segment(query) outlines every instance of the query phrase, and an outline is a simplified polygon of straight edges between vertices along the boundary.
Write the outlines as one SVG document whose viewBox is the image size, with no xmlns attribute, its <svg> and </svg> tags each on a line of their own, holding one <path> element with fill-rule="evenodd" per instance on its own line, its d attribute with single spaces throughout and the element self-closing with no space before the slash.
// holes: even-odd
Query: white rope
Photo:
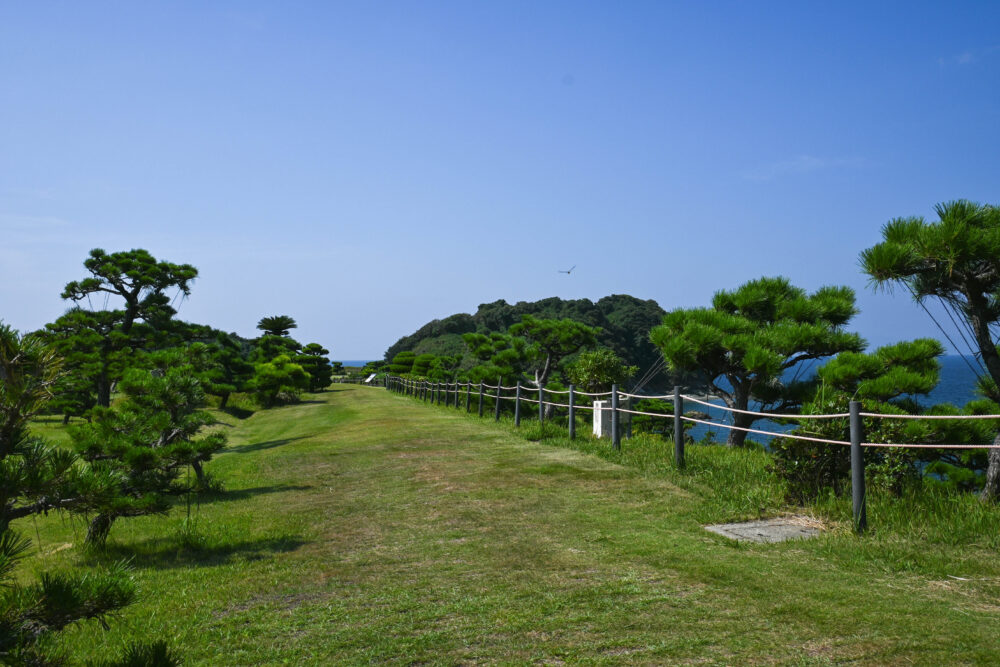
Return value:
<svg viewBox="0 0 1000 667">
<path fill-rule="evenodd" d="M 988 419 L 1000 419 L 1000 415 L 920 415 L 898 414 L 885 414 L 861 412 L 860 416 L 865 417 L 880 418 L 903 419 L 952 419 L 965 420 Z"/>
<path fill-rule="evenodd" d="M 619 392 L 619 395 L 622 396 L 641 399 L 656 400 L 673 400 L 673 395 L 665 395 L 661 396 L 651 395 L 643 395 L 633 394 L 625 392 Z"/>
<path fill-rule="evenodd" d="M 674 415 L 671 414 L 647 412 L 643 411 L 631 410 L 619 407 L 617 411 L 624 413 L 666 418 L 672 420 L 674 419 Z M 606 408 L 609 410 L 611 408 Z"/>
<path fill-rule="evenodd" d="M 828 419 L 849 417 L 849 413 L 824 414 L 820 415 L 792 414 L 769 413 L 752 411 L 733 408 L 727 406 L 715 404 L 685 395 L 681 397 L 689 401 L 728 412 L 734 412 L 743 414 L 754 415 L 761 417 L 785 419 Z"/>
<path fill-rule="evenodd" d="M 1000 445 L 970 445 L 948 444 L 910 444 L 888 443 L 867 443 L 860 443 L 865 447 L 913 448 L 940 449 L 995 449 L 1000 448 Z"/>
<path fill-rule="evenodd" d="M 766 435 L 774 437 L 786 438 L 817 442 L 828 444 L 846 445 L 850 445 L 850 442 L 844 441 L 832 440 L 789 434 L 771 432 L 755 429 L 734 426 L 721 423 L 716 423 L 684 416 L 680 418 L 685 421 L 703 424 L 710 426 L 716 426 L 722 428 Z"/>
</svg>

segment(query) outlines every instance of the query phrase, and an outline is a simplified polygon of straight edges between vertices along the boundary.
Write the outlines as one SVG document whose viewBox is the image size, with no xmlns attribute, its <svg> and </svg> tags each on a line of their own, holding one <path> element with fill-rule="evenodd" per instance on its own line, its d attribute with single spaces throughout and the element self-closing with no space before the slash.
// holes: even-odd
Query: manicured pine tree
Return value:
<svg viewBox="0 0 1000 667">
<path fill-rule="evenodd" d="M 308 391 L 315 393 L 324 389 L 330 385 L 333 375 L 333 368 L 328 357 L 329 351 L 317 343 L 310 343 L 303 347 L 300 353 L 294 357 L 294 362 L 302 367 L 310 376 Z"/>
<path fill-rule="evenodd" d="M 611 387 L 616 384 L 621 386 L 638 372 L 638 366 L 627 366 L 624 362 L 613 350 L 606 348 L 596 350 L 582 352 L 577 358 L 567 369 L 567 374 L 571 382 L 587 392 L 601 392 L 610 391 Z"/>
<path fill-rule="evenodd" d="M 412 351 L 403 351 L 395 355 L 390 364 L 389 369 L 390 373 L 397 375 L 403 375 L 411 372 L 416 356 Z"/>
<path fill-rule="evenodd" d="M 95 476 L 95 481 L 72 511 L 91 516 L 86 540 L 89 544 L 102 545 L 106 540 L 114 522 L 121 518 L 167 513 L 171 506 L 170 498 L 192 490 L 181 479 L 181 472 L 190 465 L 200 485 L 207 484 L 203 464 L 225 446 L 225 433 L 202 434 L 202 429 L 215 422 L 210 414 L 201 409 L 204 404 L 204 393 L 193 368 L 179 351 L 173 350 L 153 355 L 153 370 L 133 369 L 127 371 L 119 386 L 123 399 L 112 408 L 94 408 L 92 423 L 70 428 L 71 437 L 81 457 L 88 462 Z"/>
<path fill-rule="evenodd" d="M 23 337 L 0 321 L 0 495 L 0 660 L 6 665 L 54 665 L 63 663 L 46 650 L 52 635 L 75 623 L 93 619 L 105 625 L 110 616 L 135 600 L 135 585 L 130 573 L 121 565 L 80 575 L 43 573 L 36 582 L 28 584 L 17 581 L 14 570 L 30 549 L 30 541 L 14 529 L 12 523 L 45 512 L 73 507 L 86 483 L 86 471 L 81 471 L 74 454 L 66 449 L 53 447 L 28 432 L 29 420 L 44 410 L 61 375 L 60 360 L 38 335 Z M 179 663 L 163 642 L 130 646 L 124 658 L 106 661 L 109 666 L 128 664 L 128 656 L 142 657 L 151 667 L 167 667 Z"/>
<path fill-rule="evenodd" d="M 535 351 L 526 339 L 506 333 L 493 332 L 489 334 L 473 333 L 464 333 L 462 337 L 471 354 L 480 362 L 469 370 L 469 377 L 476 382 L 482 381 L 490 383 L 499 381 L 503 384 L 520 380 L 525 374 L 527 369 L 535 358 Z"/>
<path fill-rule="evenodd" d="M 918 303 L 937 299 L 943 307 L 970 334 L 974 353 L 981 361 L 991 382 L 980 384 L 985 389 L 1000 387 L 1000 353 L 995 342 L 997 329 L 1000 324 L 1000 207 L 960 200 L 936 205 L 937 221 L 928 222 L 921 217 L 896 218 L 882 227 L 883 242 L 861 252 L 860 260 L 863 270 L 877 286 L 885 288 L 902 284 Z M 985 482 L 980 496 L 985 501 L 1000 501 L 1000 447 L 989 451 Z M 1000 403 L 1000 395 L 995 393 L 988 398 Z M 993 443 L 1000 446 L 1000 432 Z"/>
<path fill-rule="evenodd" d="M 597 327 L 591 327 L 571 319 L 541 319 L 528 315 L 524 315 L 521 322 L 510 327 L 509 332 L 512 336 L 524 338 L 530 346 L 532 361 L 529 368 L 536 386 L 540 387 L 546 385 L 553 372 L 557 370 L 564 359 L 587 347 L 595 345 L 601 329 Z"/>
<path fill-rule="evenodd" d="M 861 351 L 865 344 L 860 336 L 842 330 L 856 312 L 853 291 L 846 287 L 823 287 L 811 294 L 791 285 L 787 279 L 766 277 L 746 283 L 733 291 L 720 291 L 714 294 L 712 308 L 679 309 L 666 313 L 662 324 L 650 332 L 650 339 L 659 347 L 669 369 L 679 373 L 702 371 L 707 376 L 710 391 L 723 400 L 728 407 L 746 411 L 754 400 L 765 412 L 793 412 L 812 394 L 813 382 L 786 378 L 804 362 L 829 357 L 844 351 Z M 756 416 L 733 412 L 733 426 L 749 429 L 758 420 Z M 742 446 L 747 436 L 745 431 L 729 429 L 727 444 L 732 447 Z"/>
<path fill-rule="evenodd" d="M 848 351 L 841 353 L 818 369 L 814 394 L 800 407 L 803 414 L 842 414 L 847 412 L 851 401 L 861 401 L 864 411 L 886 414 L 938 414 L 939 408 L 925 410 L 913 397 L 928 394 L 939 381 L 939 356 L 944 353 L 941 344 L 934 339 L 918 339 L 880 347 L 869 353 Z M 775 471 L 787 481 L 789 494 L 793 502 L 810 502 L 829 489 L 838 495 L 846 489 L 850 471 L 850 448 L 780 437 L 770 442 Z M 869 482 L 896 493 L 918 478 L 917 455 L 913 450 L 871 448 L 866 454 Z M 865 422 L 865 440 L 871 442 L 934 442 L 927 423 L 911 420 L 876 419 Z M 849 419 L 803 420 L 791 434 L 843 441 L 850 441 Z M 919 456 L 938 458 L 932 450 L 921 450 Z"/>
<path fill-rule="evenodd" d="M 437 359 L 436 355 L 428 353 L 424 353 L 415 357 L 410 373 L 414 376 L 419 377 L 426 377 L 428 374 L 431 367 Z"/>
<path fill-rule="evenodd" d="M 195 342 L 186 347 L 185 355 L 194 369 L 205 393 L 219 397 L 220 401 L 219 405 L 220 409 L 226 409 L 231 393 L 243 392 L 254 373 L 254 367 L 244 356 L 242 346 L 228 334 L 216 332 L 214 340 L 209 343 Z"/>
<path fill-rule="evenodd" d="M 254 395 L 259 404 L 263 407 L 268 408 L 278 405 L 297 402 L 302 391 L 308 390 L 311 377 L 299 364 L 295 363 L 291 357 L 282 354 L 268 361 L 254 364 L 255 373 L 253 378 L 247 383 L 247 387 Z"/>
<path fill-rule="evenodd" d="M 194 266 L 158 261 L 144 249 L 112 253 L 95 248 L 83 263 L 91 277 L 66 284 L 62 297 L 75 302 L 77 306 L 48 327 L 48 338 L 65 358 L 73 371 L 93 380 L 97 406 L 110 406 L 112 388 L 130 362 L 129 357 L 137 350 L 157 348 L 156 337 L 166 334 L 170 320 L 175 313 L 165 292 L 172 288 L 185 296 L 190 294 L 190 283 L 198 276 Z M 94 298 L 104 302 L 109 296 L 120 300 L 110 309 L 93 309 L 92 304 Z M 84 302 L 92 308 L 83 309 Z"/>
</svg>

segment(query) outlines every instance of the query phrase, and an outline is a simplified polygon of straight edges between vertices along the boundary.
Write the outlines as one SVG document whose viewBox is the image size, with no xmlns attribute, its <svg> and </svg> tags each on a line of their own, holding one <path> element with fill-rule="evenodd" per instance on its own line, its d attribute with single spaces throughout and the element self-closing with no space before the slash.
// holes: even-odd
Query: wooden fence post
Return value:
<svg viewBox="0 0 1000 667">
<path fill-rule="evenodd" d="M 620 450 L 621 446 L 619 427 L 619 415 L 618 411 L 619 407 L 619 401 L 617 384 L 613 384 L 611 392 L 612 412 L 612 423 L 611 427 L 612 431 L 612 445 L 615 450 Z"/>
<path fill-rule="evenodd" d="M 863 534 L 867 528 L 865 473 L 864 453 L 861 444 L 863 437 L 863 423 L 860 413 L 861 403 L 857 401 L 850 401 L 849 407 L 851 453 L 852 487 L 852 502 L 854 530 L 858 534 Z"/>
<path fill-rule="evenodd" d="M 675 465 L 679 468 L 684 468 L 685 464 L 684 457 L 684 441 L 682 417 L 683 413 L 683 398 L 681 395 L 679 386 L 674 386 L 674 447 Z"/>
<path fill-rule="evenodd" d="M 575 396 L 574 391 L 574 384 L 569 384 L 568 403 L 568 423 L 569 439 L 575 439 L 575 409 L 574 400 Z"/>
</svg>

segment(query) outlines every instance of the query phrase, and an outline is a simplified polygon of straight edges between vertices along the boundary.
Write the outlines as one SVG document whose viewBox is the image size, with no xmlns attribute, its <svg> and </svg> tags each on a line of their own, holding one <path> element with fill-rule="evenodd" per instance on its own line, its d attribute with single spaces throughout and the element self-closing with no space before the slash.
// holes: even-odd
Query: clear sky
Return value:
<svg viewBox="0 0 1000 667">
<path fill-rule="evenodd" d="M 251 337 L 260 316 L 288 313 L 299 321 L 298 340 L 322 342 L 339 359 L 379 358 L 390 344 L 432 318 L 473 311 L 482 302 L 631 295 L 656 300 L 665 308 L 707 305 L 713 292 L 764 275 L 784 275 L 807 290 L 833 283 L 855 287 L 861 312 L 852 325 L 875 345 L 937 332 L 908 297 L 872 293 L 856 265 L 859 251 L 879 240 L 881 224 L 898 215 L 933 215 L 934 203 L 959 198 L 1000 204 L 1000 2 L 503 2 L 12 2 L 0 4 L 0 319 L 22 330 L 37 329 L 63 312 L 62 285 L 84 276 L 82 261 L 93 246 L 111 251 L 143 246 L 160 259 L 194 264 L 201 273 L 179 316 Z"/>
</svg>

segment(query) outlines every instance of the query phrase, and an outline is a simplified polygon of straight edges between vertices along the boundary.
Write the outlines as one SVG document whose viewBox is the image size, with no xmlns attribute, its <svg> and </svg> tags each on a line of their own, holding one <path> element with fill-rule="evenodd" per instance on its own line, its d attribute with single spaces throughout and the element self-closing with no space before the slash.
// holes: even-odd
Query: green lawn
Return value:
<svg viewBox="0 0 1000 667">
<path fill-rule="evenodd" d="M 193 508 L 188 525 L 183 504 L 167 517 L 121 521 L 114 527 L 108 555 L 88 558 L 78 547 L 85 528 L 53 515 L 36 523 L 42 549 L 24 570 L 74 566 L 129 557 L 143 597 L 105 631 L 90 623 L 63 634 L 61 644 L 94 659 L 132 638 L 165 638 L 192 664 L 528 663 L 753 664 L 995 664 L 1000 662 L 1000 512 L 957 501 L 951 511 L 976 518 L 983 535 L 950 532 L 946 520 L 919 522 L 900 504 L 872 502 L 873 535 L 853 537 L 844 503 L 831 503 L 815 516 L 830 529 L 819 539 L 774 545 L 740 545 L 704 531 L 702 524 L 782 512 L 780 487 L 767 477 L 763 452 L 691 447 L 687 472 L 672 471 L 665 446 L 627 442 L 621 456 L 590 439 L 529 442 L 508 426 L 367 387 L 341 386 L 299 405 L 227 419 L 230 448 L 208 466 L 227 489 Z M 62 427 L 45 422 L 42 431 L 55 435 Z"/>
</svg>

